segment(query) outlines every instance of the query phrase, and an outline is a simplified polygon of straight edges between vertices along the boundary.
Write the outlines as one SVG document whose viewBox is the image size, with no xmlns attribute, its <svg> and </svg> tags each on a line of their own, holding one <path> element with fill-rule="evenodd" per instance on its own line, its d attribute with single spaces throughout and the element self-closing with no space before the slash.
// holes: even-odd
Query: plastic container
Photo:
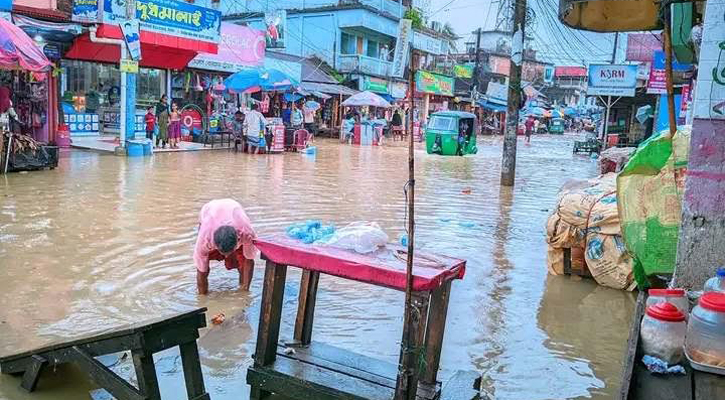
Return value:
<svg viewBox="0 0 725 400">
<path fill-rule="evenodd" d="M 711 292 L 725 292 L 725 268 L 720 267 L 716 272 L 716 276 L 711 278 L 707 280 L 704 286 L 704 293 Z"/>
<path fill-rule="evenodd" d="M 673 304 L 687 317 L 689 313 L 689 303 L 684 289 L 649 289 L 648 293 L 649 295 L 646 302 L 646 306 L 654 305 L 663 302 L 669 302 Z"/>
<path fill-rule="evenodd" d="M 126 141 L 127 156 L 130 157 L 142 157 L 144 154 L 143 146 L 143 142 L 139 141 L 134 141 L 128 140 L 130 141 Z"/>
<path fill-rule="evenodd" d="M 685 347 L 689 359 L 696 363 L 708 366 L 722 368 L 725 373 L 725 293 L 710 292 L 702 295 L 697 306 L 695 306 L 690 316 Z"/>
<path fill-rule="evenodd" d="M 147 139 L 143 141 L 143 155 L 145 156 L 149 156 L 153 154 L 153 148 L 152 141 L 148 139 Z"/>
<path fill-rule="evenodd" d="M 646 308 L 646 314 L 641 323 L 641 328 L 640 335 L 643 352 L 647 355 L 659 358 L 671 365 L 677 364 L 682 360 L 683 354 L 683 348 L 687 326 L 685 320 L 685 315 L 673 304 L 669 302 L 660 302 Z"/>
</svg>

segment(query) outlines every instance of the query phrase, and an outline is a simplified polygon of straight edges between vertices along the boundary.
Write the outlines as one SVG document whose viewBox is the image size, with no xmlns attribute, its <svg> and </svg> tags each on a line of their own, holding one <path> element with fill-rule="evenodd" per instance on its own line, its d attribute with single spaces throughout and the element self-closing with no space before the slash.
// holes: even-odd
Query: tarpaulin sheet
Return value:
<svg viewBox="0 0 725 400">
<path fill-rule="evenodd" d="M 255 243 L 263 258 L 278 264 L 287 265 L 353 280 L 391 288 L 403 291 L 406 285 L 406 249 L 396 245 L 389 245 L 373 253 L 361 254 L 351 251 L 324 245 L 305 244 L 299 241 L 282 234 L 258 238 Z M 416 251 L 414 259 L 413 291 L 430 291 L 439 287 L 448 280 L 463 279 L 466 261 L 458 259 Z"/>
</svg>

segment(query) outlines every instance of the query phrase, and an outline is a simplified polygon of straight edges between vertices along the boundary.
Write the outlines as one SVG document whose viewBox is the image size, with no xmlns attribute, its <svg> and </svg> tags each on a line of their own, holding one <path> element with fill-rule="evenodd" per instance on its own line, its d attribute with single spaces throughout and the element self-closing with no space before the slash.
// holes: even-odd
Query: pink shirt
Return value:
<svg viewBox="0 0 725 400">
<path fill-rule="evenodd" d="M 227 224 L 237 229 L 238 237 L 238 250 L 241 246 L 245 258 L 250 259 L 256 258 L 258 252 L 253 244 L 256 234 L 253 228 L 250 220 L 239 203 L 231 199 L 217 199 L 209 202 L 202 207 L 199 218 L 200 225 L 196 244 L 193 257 L 197 268 L 200 272 L 207 272 L 209 269 L 209 254 L 216 249 L 213 242 L 213 236 L 216 229 Z"/>
</svg>

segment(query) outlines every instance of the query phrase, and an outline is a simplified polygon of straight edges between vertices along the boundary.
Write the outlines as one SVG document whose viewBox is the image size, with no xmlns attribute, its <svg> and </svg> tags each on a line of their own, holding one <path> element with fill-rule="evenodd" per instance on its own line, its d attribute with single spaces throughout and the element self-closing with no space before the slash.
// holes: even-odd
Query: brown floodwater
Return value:
<svg viewBox="0 0 725 400">
<path fill-rule="evenodd" d="M 353 147 L 319 139 L 317 156 L 294 154 L 253 156 L 223 151 L 159 154 L 147 159 L 128 159 L 77 150 L 62 158 L 57 170 L 0 176 L 0 356 L 59 340 L 200 306 L 209 307 L 207 317 L 223 311 L 228 319 L 221 325 L 202 329 L 199 344 L 207 389 L 214 400 L 249 398 L 245 375 L 254 349 L 263 271 L 258 261 L 251 293 L 237 292 L 237 275 L 213 264 L 209 296 L 197 296 L 192 255 L 199 208 L 213 198 L 231 197 L 243 204 L 260 234 L 278 232 L 295 222 L 317 219 L 341 225 L 358 220 L 377 221 L 395 241 L 403 231 L 405 212 L 403 188 L 407 178 L 407 147 Z M 442 357 L 443 379 L 455 369 L 471 369 L 482 373 L 485 391 L 497 399 L 612 398 L 619 386 L 622 359 L 635 297 L 628 293 L 599 287 L 591 282 L 546 275 L 545 222 L 560 186 L 570 178 L 586 179 L 596 174 L 596 161 L 571 154 L 573 137 L 536 137 L 530 146 L 520 141 L 515 189 L 499 187 L 501 138 L 480 139 L 478 155 L 459 158 L 426 155 L 421 146 L 416 152 L 416 244 L 420 248 L 469 260 L 465 279 L 454 282 Z M 396 363 L 402 329 L 403 293 L 330 277 L 321 278 L 313 335 L 316 339 Z M 20 391 L 18 377 L 0 376 L 0 398 L 13 400 L 86 399 L 94 386 L 73 368 L 67 367 L 46 372 L 32 396 Z M 171 349 L 156 356 L 162 395 L 166 399 L 185 399 L 179 353 Z M 287 283 L 281 337 L 291 338 L 300 273 L 292 269 Z M 126 361 L 104 360 L 122 375 L 133 377 L 132 366 Z"/>
</svg>

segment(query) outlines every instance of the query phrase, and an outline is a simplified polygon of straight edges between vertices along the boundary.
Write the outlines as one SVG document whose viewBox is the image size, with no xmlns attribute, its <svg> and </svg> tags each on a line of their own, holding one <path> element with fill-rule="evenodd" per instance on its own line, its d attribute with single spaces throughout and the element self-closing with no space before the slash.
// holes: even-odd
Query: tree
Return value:
<svg viewBox="0 0 725 400">
<path fill-rule="evenodd" d="M 447 21 L 442 28 L 442 32 L 445 36 L 445 41 L 447 45 L 448 49 L 453 50 L 453 52 L 458 52 L 458 44 L 457 42 L 459 38 L 454 29 Z"/>
<path fill-rule="evenodd" d="M 406 19 L 410 19 L 412 22 L 412 27 L 415 29 L 420 29 L 424 26 L 422 14 L 416 9 L 414 8 L 410 8 L 405 12 L 404 17 Z"/>
</svg>

